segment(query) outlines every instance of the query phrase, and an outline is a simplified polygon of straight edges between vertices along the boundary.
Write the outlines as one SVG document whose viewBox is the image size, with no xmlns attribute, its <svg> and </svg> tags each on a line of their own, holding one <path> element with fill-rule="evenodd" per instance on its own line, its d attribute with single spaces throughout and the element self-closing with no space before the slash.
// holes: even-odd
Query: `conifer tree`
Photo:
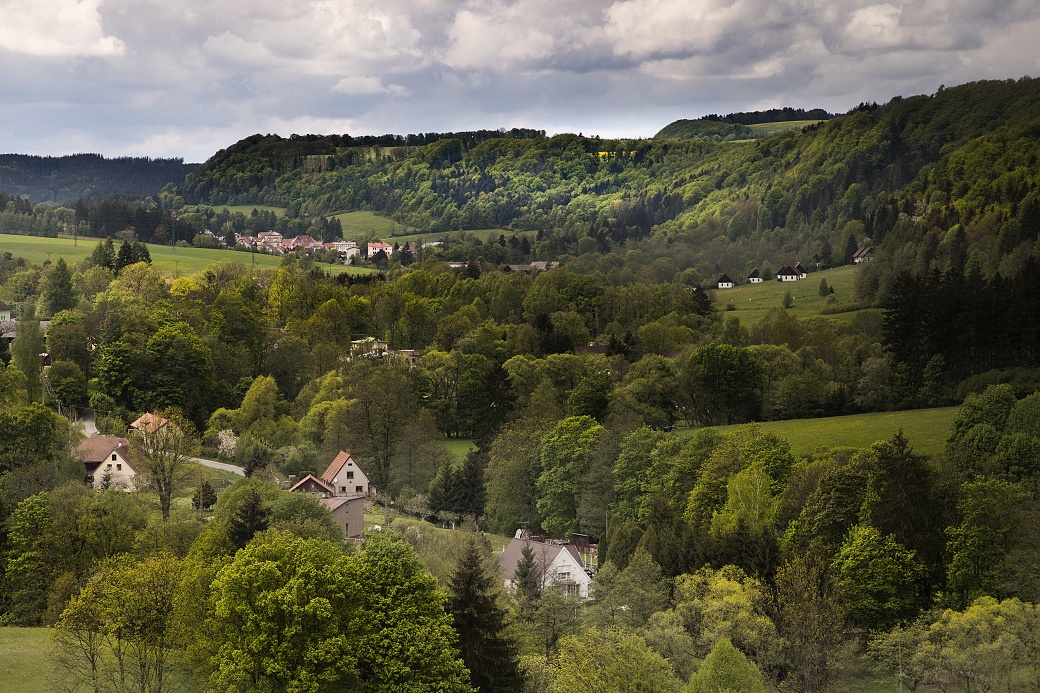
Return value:
<svg viewBox="0 0 1040 693">
<path fill-rule="evenodd" d="M 454 618 L 454 626 L 459 635 L 459 647 L 463 661 L 470 672 L 472 682 L 480 693 L 521 691 L 522 679 L 519 672 L 516 646 L 506 634 L 506 611 L 498 604 L 497 571 L 487 564 L 476 537 L 471 536 L 467 541 L 450 582 L 447 610 Z"/>
<path fill-rule="evenodd" d="M 244 548 L 256 533 L 263 531 L 268 527 L 269 517 L 269 511 L 263 504 L 263 499 L 259 491 L 254 488 L 250 492 L 231 519 L 228 531 L 229 539 L 236 548 Z"/>
<path fill-rule="evenodd" d="M 75 290 L 73 286 L 71 273 L 64 258 L 59 258 L 55 266 L 47 276 L 44 287 L 44 294 L 47 313 L 52 316 L 63 310 L 74 308 L 77 302 Z"/>
<path fill-rule="evenodd" d="M 513 584 L 523 607 L 538 598 L 541 588 L 541 580 L 533 551 L 528 543 L 521 548 L 521 557 L 514 572 Z"/>
</svg>

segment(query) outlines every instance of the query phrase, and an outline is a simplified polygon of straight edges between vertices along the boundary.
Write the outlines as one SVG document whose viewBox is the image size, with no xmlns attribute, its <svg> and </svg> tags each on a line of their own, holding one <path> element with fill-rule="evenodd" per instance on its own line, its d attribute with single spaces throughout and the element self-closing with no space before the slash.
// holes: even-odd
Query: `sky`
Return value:
<svg viewBox="0 0 1040 693">
<path fill-rule="evenodd" d="M 109 156 L 179 157 L 197 163 L 250 134 L 399 134 L 521 127 L 613 137 L 649 137 L 675 119 L 788 106 L 844 112 L 864 101 L 886 102 L 896 95 L 927 94 L 972 80 L 1040 76 L 1040 0 L 923 0 L 905 3 L 868 0 L 123 0 L 0 0 L 0 152 L 52 155 L 92 152 Z"/>
</svg>

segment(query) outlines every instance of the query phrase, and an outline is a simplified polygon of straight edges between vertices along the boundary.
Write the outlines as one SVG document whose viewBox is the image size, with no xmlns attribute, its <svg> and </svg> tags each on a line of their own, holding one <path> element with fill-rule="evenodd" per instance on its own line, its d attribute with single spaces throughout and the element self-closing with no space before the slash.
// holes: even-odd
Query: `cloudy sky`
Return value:
<svg viewBox="0 0 1040 693">
<path fill-rule="evenodd" d="M 863 101 L 885 102 L 893 96 L 926 93 L 972 80 L 1040 75 L 1040 0 L 922 0 L 904 3 L 855 0 L 0 0 L 0 152 L 58 155 L 79 152 L 202 159 L 252 133 L 327 133 L 372 134 L 521 127 L 609 136 L 648 137 L 676 118 L 785 106 L 845 111 Z"/>
</svg>

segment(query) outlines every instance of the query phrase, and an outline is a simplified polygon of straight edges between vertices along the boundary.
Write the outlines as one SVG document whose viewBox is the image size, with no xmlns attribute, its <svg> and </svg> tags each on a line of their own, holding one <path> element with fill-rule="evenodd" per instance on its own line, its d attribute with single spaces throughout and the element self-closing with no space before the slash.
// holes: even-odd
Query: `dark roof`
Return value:
<svg viewBox="0 0 1040 693">
<path fill-rule="evenodd" d="M 335 490 L 323 480 L 313 476 L 312 474 L 308 474 L 289 489 L 292 492 L 302 488 L 306 484 L 312 484 L 317 486 L 326 492 L 332 494 Z M 303 488 L 302 490 L 307 490 L 309 489 Z"/>
<path fill-rule="evenodd" d="M 800 274 L 790 266 L 783 266 L 777 273 L 778 276 L 783 275 L 790 276 Z"/>
<path fill-rule="evenodd" d="M 111 453 L 117 452 L 124 460 L 128 460 L 129 452 L 129 443 L 126 438 L 110 436 L 101 436 L 83 439 L 76 448 L 76 457 L 86 464 L 97 464 L 108 459 Z"/>
<path fill-rule="evenodd" d="M 725 273 L 719 278 L 717 283 L 733 283 L 733 280 Z"/>
<path fill-rule="evenodd" d="M 801 264 L 800 262 L 795 265 L 793 269 L 797 272 L 805 274 L 807 271 Z"/>
<path fill-rule="evenodd" d="M 758 278 L 761 276 L 760 272 L 758 268 L 756 268 L 749 274 L 748 279 Z"/>
<path fill-rule="evenodd" d="M 2 301 L 0 301 L 0 311 L 12 310 L 13 306 L 7 304 Z"/>
<path fill-rule="evenodd" d="M 557 545 L 523 539 L 513 538 L 499 557 L 499 567 L 505 577 L 512 580 L 517 566 L 521 558 L 522 550 L 525 545 L 530 546 L 534 555 L 536 567 L 543 571 L 549 567 L 560 553 L 566 547 L 562 545 Z"/>
<path fill-rule="evenodd" d="M 873 248 L 870 246 L 865 246 L 860 248 L 854 253 L 853 258 L 857 258 L 862 257 L 868 254 L 873 252 Z"/>
</svg>

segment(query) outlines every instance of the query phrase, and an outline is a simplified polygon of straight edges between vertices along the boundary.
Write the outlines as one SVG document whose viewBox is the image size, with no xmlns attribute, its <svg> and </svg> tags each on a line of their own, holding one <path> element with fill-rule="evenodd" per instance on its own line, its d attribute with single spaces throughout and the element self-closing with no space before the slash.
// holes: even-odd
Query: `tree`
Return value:
<svg viewBox="0 0 1040 693">
<path fill-rule="evenodd" d="M 42 385 L 42 364 L 41 355 L 45 350 L 45 342 L 44 335 L 40 328 L 40 323 L 29 315 L 19 320 L 16 329 L 15 338 L 11 346 L 12 363 L 25 377 L 27 395 L 30 402 L 41 401 L 43 396 Z"/>
<path fill-rule="evenodd" d="M 85 403 L 87 396 L 87 379 L 78 365 L 72 361 L 57 360 L 45 371 L 45 380 L 52 398 L 57 402 L 64 405 L 80 406 Z"/>
<path fill-rule="evenodd" d="M 11 515 L 11 527 L 8 538 L 9 549 L 6 553 L 6 563 L 3 584 L 5 594 L 11 599 L 4 619 L 16 624 L 29 626 L 39 625 L 47 604 L 47 591 L 56 569 L 46 541 L 46 535 L 53 522 L 47 493 L 39 493 L 23 500 Z"/>
<path fill-rule="evenodd" d="M 234 547 L 240 549 L 245 547 L 254 535 L 268 528 L 270 512 L 264 505 L 264 501 L 258 489 L 252 488 L 244 500 L 240 502 L 228 526 L 229 539 Z"/>
<path fill-rule="evenodd" d="M 79 690 L 84 683 L 94 690 L 134 690 L 161 693 L 172 688 L 168 679 L 175 647 L 173 612 L 174 595 L 181 577 L 182 563 L 168 553 L 159 553 L 136 563 L 125 557 L 105 564 L 87 583 L 81 593 L 72 599 L 55 626 L 54 639 L 59 651 L 58 661 L 62 690 Z"/>
<path fill-rule="evenodd" d="M 664 610 L 668 605 L 669 585 L 662 575 L 660 568 L 645 549 L 641 547 L 635 553 L 627 566 L 620 573 L 611 564 L 607 564 L 599 571 L 592 585 L 594 601 L 586 607 L 586 617 L 590 623 L 603 627 L 623 626 L 629 629 L 637 629 L 643 627 L 654 613 Z"/>
<path fill-rule="evenodd" d="M 470 672 L 471 681 L 480 693 L 520 691 L 522 681 L 519 670 L 516 646 L 506 633 L 506 612 L 500 605 L 499 583 L 497 566 L 489 565 L 476 537 L 469 536 L 449 582 L 449 593 L 446 609 L 453 619 L 454 627 L 459 636 L 459 647 L 463 661 Z"/>
<path fill-rule="evenodd" d="M 203 480 L 200 485 L 198 493 L 193 495 L 192 502 L 193 507 L 197 510 L 213 508 L 217 501 L 217 494 L 208 480 Z"/>
<path fill-rule="evenodd" d="M 699 670 L 691 679 L 688 686 L 684 689 L 684 693 L 766 693 L 760 672 L 753 662 L 749 661 L 728 639 L 722 637 L 704 660 Z"/>
<path fill-rule="evenodd" d="M 183 417 L 172 413 L 153 414 L 152 421 L 138 428 L 130 437 L 130 461 L 158 495 L 163 519 L 169 520 L 171 504 L 174 493 L 186 483 L 185 466 L 199 449 L 199 441 L 193 424 Z"/>
<path fill-rule="evenodd" d="M 794 299 L 792 294 L 790 290 L 787 290 L 783 297 L 782 304 L 783 308 L 788 309 L 792 307 L 794 303 Z"/>
<path fill-rule="evenodd" d="M 48 274 L 43 287 L 44 303 L 46 314 L 53 317 L 60 311 L 74 308 L 77 302 L 76 294 L 72 281 L 72 275 L 63 257 L 59 258 L 54 267 Z"/>
<path fill-rule="evenodd" d="M 824 277 L 820 282 L 818 290 L 818 296 L 825 297 L 834 292 L 833 290 L 829 285 Z"/>
<path fill-rule="evenodd" d="M 842 639 L 842 628 L 844 619 L 839 600 L 825 571 L 823 561 L 811 555 L 796 556 L 778 570 L 775 581 L 775 594 L 779 634 L 784 638 L 786 660 L 789 667 L 788 679 L 794 689 L 802 693 L 819 693 L 826 690 L 834 673 L 834 665 Z"/>
<path fill-rule="evenodd" d="M 542 471 L 536 485 L 540 496 L 537 502 L 537 508 L 544 518 L 543 527 L 554 536 L 565 536 L 577 530 L 577 516 L 579 492 L 579 485 L 585 477 L 592 453 L 603 428 L 592 418 L 587 416 L 563 418 L 545 437 L 541 446 Z"/>
<path fill-rule="evenodd" d="M 575 635 L 561 638 L 559 651 L 553 661 L 552 681 L 549 687 L 551 693 L 678 693 L 680 683 L 663 657 L 650 649 L 639 636 L 625 633 L 617 629 L 588 628 Z"/>
<path fill-rule="evenodd" d="M 754 352 L 746 348 L 723 344 L 711 344 L 699 348 L 691 356 L 682 370 L 679 380 L 681 403 L 692 412 L 692 418 L 705 426 L 734 423 L 753 419 L 759 413 L 764 374 L 764 367 Z"/>
<path fill-rule="evenodd" d="M 860 524 L 851 530 L 833 562 L 834 575 L 849 617 L 854 623 L 872 630 L 887 630 L 899 622 L 914 617 L 918 603 L 916 588 L 924 571 L 915 554 L 898 543 L 892 535 L 883 536 L 875 527 Z"/>
</svg>

